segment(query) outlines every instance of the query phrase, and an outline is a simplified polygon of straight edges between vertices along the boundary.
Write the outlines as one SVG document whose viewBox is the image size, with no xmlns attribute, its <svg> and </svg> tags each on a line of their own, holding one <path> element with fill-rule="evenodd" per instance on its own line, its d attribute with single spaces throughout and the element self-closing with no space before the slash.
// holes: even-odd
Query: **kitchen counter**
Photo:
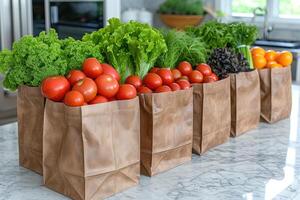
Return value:
<svg viewBox="0 0 300 200">
<path fill-rule="evenodd" d="M 261 123 L 257 129 L 249 132 L 237 138 L 232 138 L 229 142 L 218 147 L 208 152 L 202 156 L 193 155 L 192 161 L 183 165 L 151 178 L 142 176 L 139 185 L 124 192 L 116 195 L 109 199 L 114 200 L 141 199 L 145 200 L 198 199 L 211 200 L 218 199 L 227 200 L 246 199 L 250 200 L 265 199 L 300 199 L 300 86 L 293 86 L 293 106 L 291 119 L 284 120 L 272 125 Z M 62 200 L 67 198 L 44 187 L 42 181 L 42 177 L 18 165 L 17 138 L 17 123 L 0 126 L 0 200 Z"/>
</svg>

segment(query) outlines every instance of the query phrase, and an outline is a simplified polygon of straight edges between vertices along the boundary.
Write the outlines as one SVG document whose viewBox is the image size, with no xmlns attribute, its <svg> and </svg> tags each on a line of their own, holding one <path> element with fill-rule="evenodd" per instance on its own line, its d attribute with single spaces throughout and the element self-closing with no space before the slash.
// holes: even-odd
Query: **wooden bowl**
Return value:
<svg viewBox="0 0 300 200">
<path fill-rule="evenodd" d="M 163 22 L 168 26 L 172 28 L 180 29 L 184 29 L 186 27 L 191 26 L 195 26 L 199 24 L 203 20 L 203 16 L 197 15 L 178 15 L 164 14 L 160 14 L 160 17 Z"/>
</svg>

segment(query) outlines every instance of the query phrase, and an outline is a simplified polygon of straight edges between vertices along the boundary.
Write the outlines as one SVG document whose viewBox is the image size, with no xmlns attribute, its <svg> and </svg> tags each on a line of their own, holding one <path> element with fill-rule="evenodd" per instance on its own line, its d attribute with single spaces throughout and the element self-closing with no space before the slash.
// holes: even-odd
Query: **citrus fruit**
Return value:
<svg viewBox="0 0 300 200">
<path fill-rule="evenodd" d="M 257 54 L 253 56 L 253 63 L 255 68 L 257 69 L 261 69 L 265 67 L 267 63 L 267 62 L 263 55 L 261 55 Z"/>
<path fill-rule="evenodd" d="M 253 47 L 251 50 L 251 54 L 253 55 L 257 55 L 258 54 L 264 56 L 265 54 L 265 50 L 263 48 L 259 47 Z"/>
<path fill-rule="evenodd" d="M 278 56 L 276 59 L 277 62 L 283 66 L 287 66 L 291 64 L 293 60 L 293 56 L 291 52 L 286 51 L 282 51 Z"/>
<path fill-rule="evenodd" d="M 265 57 L 267 61 L 275 61 L 276 57 L 277 57 L 277 53 L 273 50 L 268 50 L 267 52 L 266 50 L 265 56 L 263 57 Z"/>
</svg>

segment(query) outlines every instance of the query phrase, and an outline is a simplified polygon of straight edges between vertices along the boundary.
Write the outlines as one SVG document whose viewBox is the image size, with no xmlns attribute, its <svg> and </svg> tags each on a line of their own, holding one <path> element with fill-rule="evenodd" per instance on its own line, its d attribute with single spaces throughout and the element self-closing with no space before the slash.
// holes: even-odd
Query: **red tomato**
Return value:
<svg viewBox="0 0 300 200">
<path fill-rule="evenodd" d="M 197 70 L 193 70 L 189 75 L 189 81 L 192 83 L 202 83 L 203 81 L 203 77 L 202 73 Z"/>
<path fill-rule="evenodd" d="M 216 81 L 220 80 L 219 79 L 218 76 L 214 73 L 213 72 L 210 76 Z"/>
<path fill-rule="evenodd" d="M 189 81 L 189 80 L 188 76 L 182 76 L 178 79 L 181 80 L 181 79 L 185 80 Z"/>
<path fill-rule="evenodd" d="M 78 91 L 83 95 L 86 102 L 88 102 L 92 100 L 96 97 L 97 93 L 97 86 L 95 82 L 90 78 L 84 78 L 84 79 L 79 81 L 73 86 L 72 90 Z"/>
<path fill-rule="evenodd" d="M 155 92 L 158 93 L 168 92 L 172 91 L 170 87 L 166 85 L 163 85 L 161 86 L 157 88 L 156 88 Z"/>
<path fill-rule="evenodd" d="M 180 71 L 177 69 L 173 69 L 171 70 L 174 78 L 174 80 L 178 80 L 182 75 Z"/>
<path fill-rule="evenodd" d="M 129 84 L 121 84 L 118 93 L 116 95 L 117 99 L 120 100 L 126 100 L 135 98 L 137 94 L 136 88 L 133 85 Z"/>
<path fill-rule="evenodd" d="M 190 63 L 186 61 L 182 61 L 184 62 L 180 62 L 177 68 L 182 74 L 183 75 L 189 75 L 192 71 L 192 67 Z"/>
<path fill-rule="evenodd" d="M 83 106 L 85 104 L 84 97 L 80 92 L 76 91 L 72 90 L 74 91 L 71 91 L 67 92 L 64 98 L 64 103 L 69 106 L 75 107 L 76 106 Z"/>
<path fill-rule="evenodd" d="M 205 76 L 203 80 L 204 83 L 210 83 L 215 82 L 215 79 L 213 77 L 209 76 Z"/>
<path fill-rule="evenodd" d="M 114 97 L 109 97 L 111 98 L 107 98 L 109 102 L 114 101 L 117 99 Z"/>
<path fill-rule="evenodd" d="M 160 76 L 154 73 L 149 73 L 144 77 L 143 81 L 145 85 L 146 86 L 152 90 L 154 90 L 158 87 L 162 85 L 162 80 Z"/>
<path fill-rule="evenodd" d="M 157 71 L 161 68 L 155 67 L 154 67 L 150 69 L 149 73 L 157 73 Z"/>
<path fill-rule="evenodd" d="M 103 73 L 103 70 L 101 65 L 99 61 L 95 58 L 87 58 L 83 63 L 83 71 L 86 75 L 87 76 L 93 79 L 97 78 L 97 77 Z"/>
<path fill-rule="evenodd" d="M 212 74 L 212 72 L 211 68 L 208 64 L 202 63 L 198 65 L 197 64 L 196 70 L 200 71 L 201 72 L 203 76 L 208 76 Z"/>
<path fill-rule="evenodd" d="M 84 79 L 87 76 L 80 70 L 71 70 L 66 77 L 70 83 L 72 85 L 73 85 L 80 80 Z"/>
<path fill-rule="evenodd" d="M 108 102 L 108 99 L 106 97 L 98 95 L 99 96 L 96 96 L 93 100 L 88 103 L 90 104 L 95 104 Z"/>
<path fill-rule="evenodd" d="M 54 76 L 46 78 L 42 81 L 41 88 L 42 95 L 49 99 L 55 101 L 62 101 L 67 91 L 68 92 L 70 89 L 70 84 L 67 79 L 63 76 Z"/>
<path fill-rule="evenodd" d="M 104 75 L 100 75 L 95 81 L 98 89 L 98 94 L 99 94 L 105 97 L 109 98 L 115 96 L 119 89 L 119 85 L 118 81 L 111 76 L 112 75 L 102 74 Z"/>
<path fill-rule="evenodd" d="M 170 87 L 172 91 L 177 91 L 181 89 L 179 85 L 176 83 L 172 83 L 168 85 L 170 86 L 168 87 Z"/>
<path fill-rule="evenodd" d="M 158 69 L 157 73 L 161 78 L 163 82 L 163 84 L 167 85 L 173 82 L 174 81 L 174 77 L 172 71 L 169 69 L 163 68 L 159 70 Z"/>
<path fill-rule="evenodd" d="M 112 66 L 106 63 L 102 63 L 101 65 L 103 70 L 103 74 L 107 74 L 112 76 L 114 78 L 119 82 L 120 80 L 120 76 L 116 69 Z"/>
<path fill-rule="evenodd" d="M 135 88 L 139 88 L 142 84 L 142 81 L 139 76 L 133 75 L 131 75 L 127 77 L 125 81 L 125 83 L 133 85 Z"/>
<path fill-rule="evenodd" d="M 181 79 L 176 82 L 178 85 L 179 85 L 182 90 L 189 89 L 190 88 L 190 84 L 187 80 Z"/>
<path fill-rule="evenodd" d="M 142 94 L 145 93 L 152 93 L 152 90 L 145 86 L 142 86 L 138 88 L 138 93 Z"/>
</svg>

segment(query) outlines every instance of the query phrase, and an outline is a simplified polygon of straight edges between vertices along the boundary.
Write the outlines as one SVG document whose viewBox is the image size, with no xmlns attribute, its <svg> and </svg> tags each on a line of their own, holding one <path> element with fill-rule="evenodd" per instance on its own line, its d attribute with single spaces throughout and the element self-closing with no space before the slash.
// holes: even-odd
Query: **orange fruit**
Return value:
<svg viewBox="0 0 300 200">
<path fill-rule="evenodd" d="M 286 51 L 282 51 L 278 56 L 276 59 L 277 62 L 283 66 L 287 66 L 291 64 L 293 60 L 293 56 L 291 52 Z"/>
<path fill-rule="evenodd" d="M 267 61 L 263 55 L 261 55 L 257 54 L 253 56 L 253 63 L 255 68 L 257 69 L 261 69 L 265 67 L 267 63 Z"/>
<path fill-rule="evenodd" d="M 265 50 L 263 48 L 259 47 L 253 47 L 251 50 L 251 54 L 254 55 L 259 54 L 263 56 L 265 55 Z"/>
<path fill-rule="evenodd" d="M 270 50 L 266 51 L 266 52 L 264 56 L 265 57 L 267 61 L 275 61 L 276 57 L 277 57 L 277 53 L 273 50 Z"/>
<path fill-rule="evenodd" d="M 267 63 L 266 67 L 269 68 L 283 67 L 283 66 L 275 61 L 271 61 L 267 62 Z"/>
</svg>

